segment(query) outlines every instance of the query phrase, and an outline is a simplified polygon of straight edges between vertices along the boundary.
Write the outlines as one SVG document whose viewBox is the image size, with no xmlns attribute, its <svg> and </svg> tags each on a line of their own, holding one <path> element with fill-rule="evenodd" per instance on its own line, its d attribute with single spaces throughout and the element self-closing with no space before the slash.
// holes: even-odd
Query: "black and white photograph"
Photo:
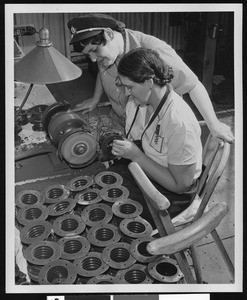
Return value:
<svg viewBox="0 0 247 300">
<path fill-rule="evenodd" d="M 6 148 L 6 207 L 5 284 L 6 294 L 88 294 L 138 294 L 242 292 L 243 276 L 243 194 L 242 135 L 243 131 L 242 24 L 242 3 L 147 4 L 34 4 L 5 4 L 5 67 L 6 96 L 5 100 Z"/>
</svg>

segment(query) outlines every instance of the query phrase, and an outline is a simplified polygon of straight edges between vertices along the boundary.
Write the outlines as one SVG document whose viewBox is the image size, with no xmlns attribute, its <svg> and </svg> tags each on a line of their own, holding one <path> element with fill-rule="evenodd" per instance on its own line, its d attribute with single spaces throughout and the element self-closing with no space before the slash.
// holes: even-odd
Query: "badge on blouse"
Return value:
<svg viewBox="0 0 247 300">
<path fill-rule="evenodd" d="M 157 151 L 161 153 L 164 139 L 163 137 L 159 135 L 160 129 L 160 124 L 157 124 L 156 129 L 151 141 L 150 146 L 156 150 Z"/>
</svg>

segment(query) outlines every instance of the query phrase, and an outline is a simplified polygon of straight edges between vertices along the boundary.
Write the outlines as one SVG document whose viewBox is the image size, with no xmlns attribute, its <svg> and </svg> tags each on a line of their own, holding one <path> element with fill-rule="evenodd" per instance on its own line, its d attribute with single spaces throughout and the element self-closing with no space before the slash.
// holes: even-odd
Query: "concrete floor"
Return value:
<svg viewBox="0 0 247 300">
<path fill-rule="evenodd" d="M 235 166 L 234 145 L 232 145 L 230 156 L 228 163 L 222 177 L 219 182 L 213 195 L 212 194 L 211 205 L 223 201 L 227 202 L 230 208 L 230 210 L 219 226 L 217 230 L 232 260 L 234 261 L 235 243 L 235 187 L 234 183 L 235 177 Z M 203 278 L 204 282 L 211 284 L 226 283 L 224 284 L 232 283 L 232 280 L 223 260 L 222 259 L 214 242 L 209 235 L 198 243 L 197 248 L 199 252 Z M 25 104 L 24 109 L 30 108 L 31 106 L 39 104 L 50 104 L 54 102 L 54 98 L 45 86 L 35 86 L 26 104 Z M 24 97 L 27 86 L 20 84 L 16 90 L 15 95 L 15 105 L 19 105 Z M 230 113 L 219 115 L 219 119 L 230 126 L 234 133 L 234 113 L 231 111 Z"/>
</svg>

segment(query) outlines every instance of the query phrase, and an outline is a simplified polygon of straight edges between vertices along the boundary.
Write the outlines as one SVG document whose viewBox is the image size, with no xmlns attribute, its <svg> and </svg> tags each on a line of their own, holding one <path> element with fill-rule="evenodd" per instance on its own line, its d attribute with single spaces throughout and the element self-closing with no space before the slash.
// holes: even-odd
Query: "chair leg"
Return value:
<svg viewBox="0 0 247 300">
<path fill-rule="evenodd" d="M 175 230 L 173 226 L 169 215 L 165 212 L 162 214 L 158 211 L 150 204 L 146 198 L 145 199 L 147 205 L 152 216 L 159 233 L 160 236 L 165 236 L 174 232 Z M 185 282 L 188 283 L 196 283 L 196 282 L 191 270 L 185 255 L 183 251 L 174 254 L 176 260 L 184 276 Z"/>
<path fill-rule="evenodd" d="M 191 253 L 191 257 L 193 262 L 193 265 L 194 269 L 197 282 L 198 283 L 203 283 L 201 269 L 199 260 L 199 256 L 196 250 L 196 246 L 195 245 L 191 245 L 190 249 Z"/>
<path fill-rule="evenodd" d="M 184 275 L 186 283 L 196 283 L 196 281 L 193 275 L 189 265 L 186 257 L 184 251 L 180 251 L 174 254 L 180 268 Z M 167 211 L 159 211 L 159 217 L 158 219 L 161 223 L 167 234 L 168 235 L 174 233 L 175 231 L 173 224 L 172 224 L 170 216 Z"/>
<path fill-rule="evenodd" d="M 222 242 L 215 228 L 211 233 L 212 236 L 223 258 L 225 262 L 233 280 L 234 282 L 235 278 L 235 269 L 233 264 Z"/>
</svg>

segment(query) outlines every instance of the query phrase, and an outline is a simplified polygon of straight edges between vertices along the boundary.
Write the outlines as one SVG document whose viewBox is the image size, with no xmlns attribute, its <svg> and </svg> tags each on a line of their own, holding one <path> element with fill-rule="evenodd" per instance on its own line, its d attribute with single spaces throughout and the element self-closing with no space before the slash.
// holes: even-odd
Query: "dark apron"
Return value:
<svg viewBox="0 0 247 300">
<path fill-rule="evenodd" d="M 122 176 L 123 180 L 123 185 L 128 189 L 130 193 L 129 198 L 133 200 L 137 201 L 142 204 L 143 208 L 143 212 L 141 216 L 145 219 L 155 228 L 155 224 L 147 206 L 145 200 L 139 187 L 135 181 L 131 173 L 128 168 L 128 164 L 132 161 L 125 159 L 121 159 L 119 160 L 115 160 L 113 165 L 106 170 L 110 171 L 115 172 Z M 198 184 L 198 179 L 193 183 L 188 192 L 182 194 L 178 194 L 170 191 L 166 189 L 157 183 L 151 180 L 152 184 L 165 196 L 167 197 L 171 204 L 168 210 L 171 217 L 172 218 L 179 214 L 189 206 L 195 197 Z"/>
</svg>

